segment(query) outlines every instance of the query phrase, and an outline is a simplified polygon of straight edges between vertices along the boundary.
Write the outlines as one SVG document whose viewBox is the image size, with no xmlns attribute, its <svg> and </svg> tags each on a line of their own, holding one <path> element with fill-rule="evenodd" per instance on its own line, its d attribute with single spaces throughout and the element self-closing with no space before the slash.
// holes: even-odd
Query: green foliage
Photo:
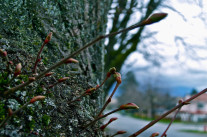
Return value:
<svg viewBox="0 0 207 137">
<path fill-rule="evenodd" d="M 0 120 L 1 122 L 4 118 L 5 119 L 6 112 L 4 107 L 5 105 L 2 101 L 0 104 Z"/>
<path fill-rule="evenodd" d="M 1 73 L 0 74 L 0 95 L 1 93 L 1 92 L 5 90 L 4 85 L 6 85 L 9 81 L 8 76 L 7 78 L 8 72 L 3 72 Z"/>
<path fill-rule="evenodd" d="M 42 117 L 42 122 L 44 126 L 48 126 L 49 125 L 51 121 L 51 117 L 48 115 L 44 114 Z"/>
</svg>

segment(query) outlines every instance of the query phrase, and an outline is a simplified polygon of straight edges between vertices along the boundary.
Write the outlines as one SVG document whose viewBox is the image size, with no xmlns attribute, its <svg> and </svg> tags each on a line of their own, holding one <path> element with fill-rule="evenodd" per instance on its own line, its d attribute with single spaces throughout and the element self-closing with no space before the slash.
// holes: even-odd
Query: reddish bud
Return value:
<svg viewBox="0 0 207 137">
<path fill-rule="evenodd" d="M 157 13 L 153 14 L 141 23 L 141 24 L 146 25 L 152 24 L 158 22 L 163 19 L 169 14 L 166 13 Z"/>
<path fill-rule="evenodd" d="M 110 123 L 118 119 L 117 117 L 114 117 L 110 119 L 109 122 Z"/>
<path fill-rule="evenodd" d="M 67 81 L 66 80 L 70 78 L 68 77 L 63 77 L 65 78 L 58 79 L 59 84 L 61 82 Z"/>
<path fill-rule="evenodd" d="M 159 134 L 160 133 L 157 132 L 153 133 L 150 137 L 160 136 L 159 135 Z"/>
<path fill-rule="evenodd" d="M 35 77 L 29 77 L 29 81 L 35 81 Z"/>
<path fill-rule="evenodd" d="M 119 118 L 113 117 L 115 118 L 112 118 L 105 124 L 100 127 L 100 128 L 102 131 L 112 122 L 118 119 Z"/>
<path fill-rule="evenodd" d="M 52 32 L 50 32 L 46 38 L 44 42 L 46 44 L 51 40 L 52 36 Z"/>
<path fill-rule="evenodd" d="M 129 103 L 122 105 L 118 108 L 123 109 L 139 109 L 139 108 L 136 104 L 132 103 Z"/>
<path fill-rule="evenodd" d="M 1 48 L 0 50 L 0 54 L 2 57 L 6 57 L 7 56 L 7 52 L 2 50 Z"/>
<path fill-rule="evenodd" d="M 117 134 L 123 134 L 127 132 L 122 130 L 120 131 L 118 131 Z"/>
<path fill-rule="evenodd" d="M 121 79 L 121 74 L 117 72 L 115 72 L 114 76 L 117 82 L 117 83 L 121 84 L 122 80 Z"/>
<path fill-rule="evenodd" d="M 95 92 L 96 88 L 91 88 L 87 90 L 86 89 L 85 94 L 91 94 L 94 90 Z"/>
<path fill-rule="evenodd" d="M 183 100 L 181 99 L 180 98 L 178 102 L 179 104 L 183 103 Z"/>
<path fill-rule="evenodd" d="M 19 75 L 21 73 L 21 69 L 22 69 L 21 63 L 18 63 L 15 70 L 14 75 L 15 77 Z"/>
<path fill-rule="evenodd" d="M 12 116 L 13 112 L 11 108 L 8 108 L 8 115 L 11 116 Z"/>
<path fill-rule="evenodd" d="M 24 82 L 25 81 L 21 81 L 22 85 Z"/>
<path fill-rule="evenodd" d="M 79 63 L 79 61 L 75 59 L 71 58 L 67 59 L 65 62 L 65 64 L 70 63 Z"/>
<path fill-rule="evenodd" d="M 13 62 L 11 61 L 7 62 L 11 65 L 13 65 Z"/>
<path fill-rule="evenodd" d="M 55 73 L 53 72 L 48 72 L 50 73 L 46 73 L 45 76 L 46 77 L 50 76 Z"/>
<path fill-rule="evenodd" d="M 30 103 L 33 103 L 40 100 L 44 100 L 45 98 L 45 96 L 37 96 L 33 97 L 30 101 Z"/>
</svg>

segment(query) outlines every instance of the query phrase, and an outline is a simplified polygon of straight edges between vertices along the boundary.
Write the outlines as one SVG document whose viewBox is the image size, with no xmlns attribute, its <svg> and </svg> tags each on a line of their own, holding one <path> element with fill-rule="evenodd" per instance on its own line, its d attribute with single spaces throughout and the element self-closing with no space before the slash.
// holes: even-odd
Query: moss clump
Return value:
<svg viewBox="0 0 207 137">
<path fill-rule="evenodd" d="M 42 122 L 44 126 L 48 126 L 51 121 L 51 117 L 45 114 L 42 116 Z"/>
</svg>

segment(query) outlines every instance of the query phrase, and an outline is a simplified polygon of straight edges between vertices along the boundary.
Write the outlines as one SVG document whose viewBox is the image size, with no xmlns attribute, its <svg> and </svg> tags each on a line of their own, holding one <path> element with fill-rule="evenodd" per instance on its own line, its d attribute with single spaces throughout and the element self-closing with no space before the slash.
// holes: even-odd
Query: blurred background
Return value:
<svg viewBox="0 0 207 137">
<path fill-rule="evenodd" d="M 136 29 L 126 33 L 123 33 L 115 37 L 111 37 L 105 41 L 106 48 L 105 51 L 105 67 L 106 73 L 112 67 L 116 67 L 117 71 L 122 74 L 122 83 L 115 95 L 110 107 L 110 109 L 116 108 L 121 105 L 131 102 L 136 104 L 141 108 L 137 111 L 123 112 L 113 115 L 121 118 L 113 123 L 109 127 L 109 131 L 114 130 L 126 129 L 131 133 L 136 131 L 150 121 L 154 119 L 176 105 L 179 99 L 186 99 L 207 87 L 207 36 L 207 1 L 203 0 L 118 0 L 114 0 L 108 16 L 108 24 L 107 33 L 116 31 L 137 23 L 146 18 L 153 13 L 162 12 L 169 13 L 166 18 L 158 23 Z M 190 105 L 183 107 L 177 117 L 175 122 L 169 130 L 168 137 L 184 136 L 193 137 L 203 137 L 207 135 L 207 93 L 192 101 Z M 158 132 L 163 133 L 173 115 L 172 114 L 158 124 L 142 134 L 142 136 L 149 136 L 154 132 Z M 110 79 L 105 87 L 110 94 L 115 85 L 114 81 Z"/>
</svg>

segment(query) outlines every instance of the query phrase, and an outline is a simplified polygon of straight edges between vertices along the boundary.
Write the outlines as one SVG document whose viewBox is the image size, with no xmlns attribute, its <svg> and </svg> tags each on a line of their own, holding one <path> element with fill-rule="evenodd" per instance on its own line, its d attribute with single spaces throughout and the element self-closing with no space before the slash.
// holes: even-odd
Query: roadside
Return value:
<svg viewBox="0 0 207 137">
<path fill-rule="evenodd" d="M 127 137 L 133 133 L 140 129 L 144 126 L 150 122 L 151 121 L 140 120 L 142 119 L 136 119 L 128 116 L 124 116 L 116 113 L 107 118 L 106 121 L 110 119 L 112 117 L 116 117 L 119 119 L 117 120 L 109 125 L 108 135 L 109 134 L 113 134 L 117 131 L 120 130 L 124 130 L 128 132 L 126 134 L 117 136 L 118 137 Z M 203 128 L 203 127 L 202 123 L 201 125 L 195 124 L 197 125 L 191 124 L 187 124 L 189 125 L 178 123 L 173 123 L 167 133 L 167 136 L 170 137 L 205 137 L 207 136 L 207 132 L 206 134 L 195 133 L 183 132 L 180 130 L 199 130 Z M 157 132 L 158 132 L 161 134 L 163 133 L 166 128 L 168 124 L 162 123 L 157 123 L 157 124 L 153 126 L 146 131 L 139 135 L 141 136 L 138 137 L 149 137 L 152 133 Z"/>
</svg>

